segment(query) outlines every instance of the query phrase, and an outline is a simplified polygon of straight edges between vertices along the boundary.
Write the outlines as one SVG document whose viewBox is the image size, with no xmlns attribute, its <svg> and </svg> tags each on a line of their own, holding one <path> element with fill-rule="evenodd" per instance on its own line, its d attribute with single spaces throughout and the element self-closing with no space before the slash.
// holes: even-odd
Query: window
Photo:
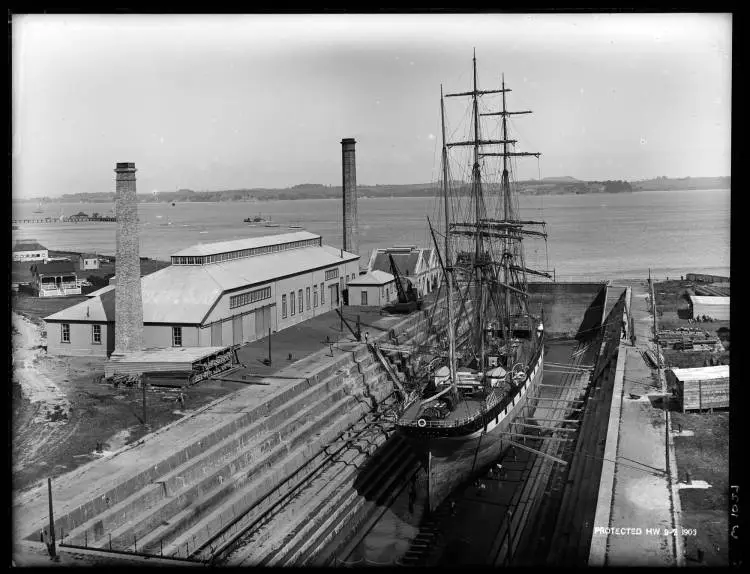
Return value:
<svg viewBox="0 0 750 574">
<path fill-rule="evenodd" d="M 320 285 L 321 299 L 321 305 L 324 305 L 325 303 L 325 298 L 324 283 L 321 283 Z"/>
<path fill-rule="evenodd" d="M 306 308 L 309 309 L 311 308 L 311 305 L 310 300 L 311 302 L 310 296 L 311 298 L 310 291 L 310 287 L 306 287 Z"/>
<path fill-rule="evenodd" d="M 318 287 L 316 284 L 313 288 L 313 293 L 314 307 L 317 307 L 318 305 Z"/>
<path fill-rule="evenodd" d="M 390 288 L 386 287 L 385 292 L 385 298 L 386 302 L 389 302 L 390 300 L 390 294 L 389 289 Z"/>
<path fill-rule="evenodd" d="M 101 325 L 92 325 L 92 343 L 97 344 L 101 344 Z"/>
<path fill-rule="evenodd" d="M 258 301 L 271 298 L 271 287 L 269 286 L 264 288 L 244 293 L 230 297 L 230 308 L 234 308 L 254 303 Z"/>
<path fill-rule="evenodd" d="M 334 269 L 326 270 L 325 275 L 325 280 L 328 280 L 336 278 L 339 276 L 339 272 L 338 268 Z"/>
<path fill-rule="evenodd" d="M 290 313 L 293 317 L 295 314 L 295 293 L 291 291 L 290 296 Z"/>
<path fill-rule="evenodd" d="M 282 318 L 287 318 L 287 297 L 284 293 L 284 295 L 282 295 Z"/>
<path fill-rule="evenodd" d="M 62 324 L 61 325 L 61 342 L 65 343 L 69 343 L 71 342 L 70 333 L 70 324 L 66 324 L 64 323 Z"/>
<path fill-rule="evenodd" d="M 361 293 L 361 305 L 366 306 L 368 305 L 368 298 L 367 296 L 368 294 L 366 290 L 362 290 Z"/>
<path fill-rule="evenodd" d="M 182 327 L 172 327 L 172 346 L 177 347 L 182 347 Z"/>
<path fill-rule="evenodd" d="M 299 289 L 298 293 L 299 309 L 300 314 L 303 313 L 304 309 L 303 298 L 303 290 Z"/>
</svg>

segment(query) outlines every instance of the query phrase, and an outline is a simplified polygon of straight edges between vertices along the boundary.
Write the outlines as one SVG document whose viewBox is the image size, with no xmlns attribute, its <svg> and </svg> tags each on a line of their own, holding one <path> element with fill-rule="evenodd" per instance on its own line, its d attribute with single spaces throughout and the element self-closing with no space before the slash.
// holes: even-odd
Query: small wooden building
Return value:
<svg viewBox="0 0 750 574">
<path fill-rule="evenodd" d="M 79 256 L 79 269 L 84 270 L 92 270 L 99 269 L 99 260 L 97 254 L 81 253 Z"/>
<path fill-rule="evenodd" d="M 40 297 L 79 295 L 81 294 L 81 288 L 78 282 L 73 263 L 69 261 L 52 261 L 54 262 L 34 264 L 31 269 L 33 277 L 32 284 Z"/>
<path fill-rule="evenodd" d="M 679 400 L 683 412 L 697 410 L 724 408 L 729 408 L 729 365 L 724 365 L 706 367 L 682 369 L 670 369 L 666 371 L 667 383 Z"/>
<path fill-rule="evenodd" d="M 394 276 L 385 272 L 376 270 L 359 276 L 355 279 L 350 280 L 348 284 L 349 294 L 349 305 L 360 306 L 372 306 L 381 307 L 390 303 L 398 298 L 397 288 L 396 288 Z"/>
</svg>

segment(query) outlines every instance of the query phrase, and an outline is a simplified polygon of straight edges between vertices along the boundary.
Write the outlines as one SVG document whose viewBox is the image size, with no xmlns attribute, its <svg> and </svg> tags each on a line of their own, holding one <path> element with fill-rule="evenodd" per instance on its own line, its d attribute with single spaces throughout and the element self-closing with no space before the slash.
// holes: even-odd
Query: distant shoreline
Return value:
<svg viewBox="0 0 750 574">
<path fill-rule="evenodd" d="M 244 199 L 206 200 L 198 198 L 192 199 L 174 199 L 158 201 L 139 199 L 138 204 L 155 204 L 153 205 L 196 203 L 208 204 L 235 203 L 252 204 L 279 201 L 318 200 L 339 200 L 341 195 L 333 194 L 325 197 L 313 197 L 303 196 L 291 197 L 287 196 L 281 197 L 263 197 L 250 200 Z M 612 192 L 608 191 L 590 191 L 584 192 L 576 191 L 520 192 L 520 197 L 531 196 L 589 195 L 620 195 L 643 192 L 674 192 L 697 191 L 716 192 L 731 191 L 731 188 L 640 188 L 629 191 Z M 114 195 L 110 198 L 95 199 L 71 198 L 48 198 L 46 202 L 52 204 L 114 204 Z M 435 193 L 428 193 L 406 194 L 394 193 L 390 195 L 359 195 L 357 199 L 386 199 L 435 197 Z M 27 199 L 13 198 L 12 202 L 18 204 L 34 203 L 40 200 L 37 198 Z"/>
</svg>

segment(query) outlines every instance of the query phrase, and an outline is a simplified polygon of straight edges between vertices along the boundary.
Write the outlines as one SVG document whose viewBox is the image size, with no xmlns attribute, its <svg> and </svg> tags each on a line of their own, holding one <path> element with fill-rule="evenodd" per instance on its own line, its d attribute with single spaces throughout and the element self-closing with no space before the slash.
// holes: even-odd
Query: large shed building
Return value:
<svg viewBox="0 0 750 574">
<path fill-rule="evenodd" d="M 696 318 L 705 316 L 715 320 L 730 320 L 730 297 L 712 296 L 706 296 L 690 295 L 690 305 L 692 313 L 692 318 Z"/>
<path fill-rule="evenodd" d="M 323 244 L 321 236 L 304 231 L 293 233 L 198 245 L 179 251 L 171 256 L 171 265 L 141 278 L 144 329 L 143 347 L 217 347 L 242 344 L 266 336 L 270 330 L 275 332 L 340 306 L 343 291 L 358 272 L 358 256 Z M 108 356 L 114 349 L 115 295 L 117 287 L 109 286 L 85 301 L 47 317 L 47 352 L 59 355 L 93 355 Z"/>
</svg>

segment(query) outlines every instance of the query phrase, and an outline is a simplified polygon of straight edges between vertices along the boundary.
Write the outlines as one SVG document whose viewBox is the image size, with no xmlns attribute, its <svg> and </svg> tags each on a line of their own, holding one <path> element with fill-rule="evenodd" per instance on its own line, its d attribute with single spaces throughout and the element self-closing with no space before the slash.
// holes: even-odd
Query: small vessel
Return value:
<svg viewBox="0 0 750 574">
<path fill-rule="evenodd" d="M 296 223 L 289 224 L 288 228 L 291 229 L 303 229 L 303 226 L 298 223 L 300 222 L 294 222 Z"/>
<path fill-rule="evenodd" d="M 279 223 L 275 223 L 271 220 L 270 216 L 266 221 L 264 225 L 264 227 L 272 228 L 276 228 L 280 227 L 280 224 Z"/>
<path fill-rule="evenodd" d="M 262 214 L 255 216 L 251 218 L 252 217 L 245 218 L 243 221 L 246 223 L 250 223 L 255 224 L 262 223 L 266 221 L 262 216 Z"/>
<path fill-rule="evenodd" d="M 42 202 L 41 199 L 38 203 L 38 205 L 37 209 L 32 212 L 34 213 L 44 213 L 44 210 L 42 206 Z"/>
<path fill-rule="evenodd" d="M 419 456 L 426 472 L 428 508 L 433 511 L 458 486 L 486 471 L 524 429 L 513 424 L 522 415 L 527 396 L 541 383 L 543 374 L 544 328 L 539 316 L 532 315 L 528 302 L 527 273 L 551 278 L 550 274 L 526 268 L 522 240 L 546 236 L 545 222 L 519 219 L 515 183 L 510 180 L 513 158 L 539 154 L 517 151 L 509 132 L 508 117 L 530 111 L 507 111 L 504 76 L 501 89 L 478 89 L 476 55 L 473 59 L 473 85 L 469 91 L 443 95 L 441 86 L 442 155 L 440 232 L 436 233 L 429 221 L 430 232 L 444 269 L 434 322 L 428 327 L 433 336 L 410 352 L 408 374 L 402 387 L 406 396 L 400 409 L 396 426 Z M 446 141 L 444 97 L 470 97 L 470 122 L 467 135 L 452 142 Z M 492 94 L 503 95 L 499 111 L 480 114 L 478 101 Z M 468 161 L 472 171 L 469 185 L 450 178 Z M 499 130 L 483 126 L 481 116 L 499 117 Z M 498 183 L 489 179 L 493 173 L 500 175 Z M 500 138 L 489 136 L 499 132 Z"/>
</svg>

